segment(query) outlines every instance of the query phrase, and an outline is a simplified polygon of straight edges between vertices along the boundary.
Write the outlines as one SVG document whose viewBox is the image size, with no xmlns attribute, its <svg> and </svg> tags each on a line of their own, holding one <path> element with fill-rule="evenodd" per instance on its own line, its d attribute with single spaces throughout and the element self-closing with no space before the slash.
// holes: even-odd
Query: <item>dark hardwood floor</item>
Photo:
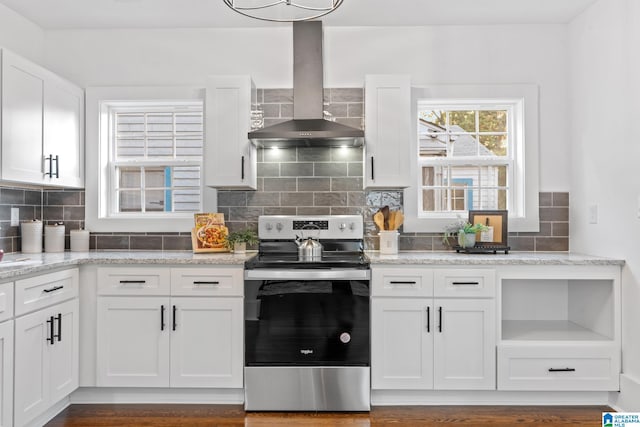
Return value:
<svg viewBox="0 0 640 427">
<path fill-rule="evenodd" d="M 173 427 L 192 426 L 243 426 L 247 427 L 310 426 L 326 427 L 333 426 L 351 426 L 355 427 L 384 426 L 402 427 L 454 425 L 471 426 L 546 426 L 601 426 L 601 413 L 612 410 L 606 406 L 553 406 L 549 407 L 533 406 L 409 406 L 375 407 L 368 413 L 257 413 L 245 412 L 241 405 L 181 405 L 173 404 L 143 405 L 139 404 L 133 405 L 91 405 L 72 405 L 49 422 L 45 427 L 80 427 L 149 426 Z"/>
</svg>

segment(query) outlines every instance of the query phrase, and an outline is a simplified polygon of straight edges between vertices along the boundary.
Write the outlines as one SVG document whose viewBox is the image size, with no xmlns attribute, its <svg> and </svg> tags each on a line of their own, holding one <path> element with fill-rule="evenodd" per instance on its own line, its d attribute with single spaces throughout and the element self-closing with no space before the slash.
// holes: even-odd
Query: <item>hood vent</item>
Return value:
<svg viewBox="0 0 640 427">
<path fill-rule="evenodd" d="M 247 133 L 249 138 L 258 147 L 301 147 L 348 146 L 361 146 L 364 141 L 364 131 L 323 119 L 323 76 L 322 53 L 322 21 L 317 21 L 293 22 L 294 82 L 294 118 L 295 119 Z"/>
</svg>

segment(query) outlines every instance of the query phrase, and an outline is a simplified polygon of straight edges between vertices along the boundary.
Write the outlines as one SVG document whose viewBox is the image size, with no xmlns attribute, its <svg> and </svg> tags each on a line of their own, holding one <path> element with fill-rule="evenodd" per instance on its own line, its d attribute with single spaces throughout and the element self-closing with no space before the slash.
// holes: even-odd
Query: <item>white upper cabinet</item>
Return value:
<svg viewBox="0 0 640 427">
<path fill-rule="evenodd" d="M 2 108 L 1 112 L 2 124 L 1 140 L 2 146 L 2 157 L 0 178 L 6 181 L 67 187 L 84 187 L 84 94 L 82 90 L 45 69 L 9 51 L 2 49 L 2 81 L 1 94 Z"/>
<path fill-rule="evenodd" d="M 251 144 L 247 136 L 250 129 L 251 104 L 256 102 L 256 90 L 254 84 L 249 76 L 211 76 L 207 79 L 206 96 L 206 140 L 204 152 L 205 178 L 205 184 L 210 187 L 226 189 L 250 189 L 255 190 L 257 186 L 257 148 Z"/>
<path fill-rule="evenodd" d="M 411 127 L 411 106 L 410 75 L 366 75 L 365 80 L 365 139 L 364 162 L 364 186 L 369 189 L 380 188 L 401 188 L 410 186 L 410 166 L 411 156 L 410 149 Z"/>
</svg>

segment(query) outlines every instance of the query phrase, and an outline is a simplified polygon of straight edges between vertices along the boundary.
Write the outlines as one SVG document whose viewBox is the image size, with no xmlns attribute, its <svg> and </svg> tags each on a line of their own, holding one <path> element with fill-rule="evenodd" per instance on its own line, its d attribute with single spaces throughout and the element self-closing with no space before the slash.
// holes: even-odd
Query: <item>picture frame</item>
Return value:
<svg viewBox="0 0 640 427">
<path fill-rule="evenodd" d="M 477 233 L 476 243 L 475 248 L 508 248 L 508 210 L 470 210 L 468 220 L 471 224 L 475 224 L 479 223 L 487 226 L 491 228 L 489 231 Z"/>
</svg>

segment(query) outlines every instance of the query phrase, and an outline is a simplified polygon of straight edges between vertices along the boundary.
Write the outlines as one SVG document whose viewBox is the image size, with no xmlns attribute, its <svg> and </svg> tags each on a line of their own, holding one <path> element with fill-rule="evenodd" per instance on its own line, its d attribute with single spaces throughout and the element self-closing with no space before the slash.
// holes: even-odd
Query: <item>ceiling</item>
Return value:
<svg viewBox="0 0 640 427">
<path fill-rule="evenodd" d="M 260 21 L 242 16 L 228 9 L 221 0 L 0 0 L 6 6 L 47 30 L 101 28 L 202 28 L 280 26 L 285 25 Z M 336 11 L 322 18 L 324 26 L 410 26 L 433 25 L 471 25 L 565 23 L 570 21 L 597 0 L 351 0 L 345 0 L 343 5 Z"/>
</svg>

